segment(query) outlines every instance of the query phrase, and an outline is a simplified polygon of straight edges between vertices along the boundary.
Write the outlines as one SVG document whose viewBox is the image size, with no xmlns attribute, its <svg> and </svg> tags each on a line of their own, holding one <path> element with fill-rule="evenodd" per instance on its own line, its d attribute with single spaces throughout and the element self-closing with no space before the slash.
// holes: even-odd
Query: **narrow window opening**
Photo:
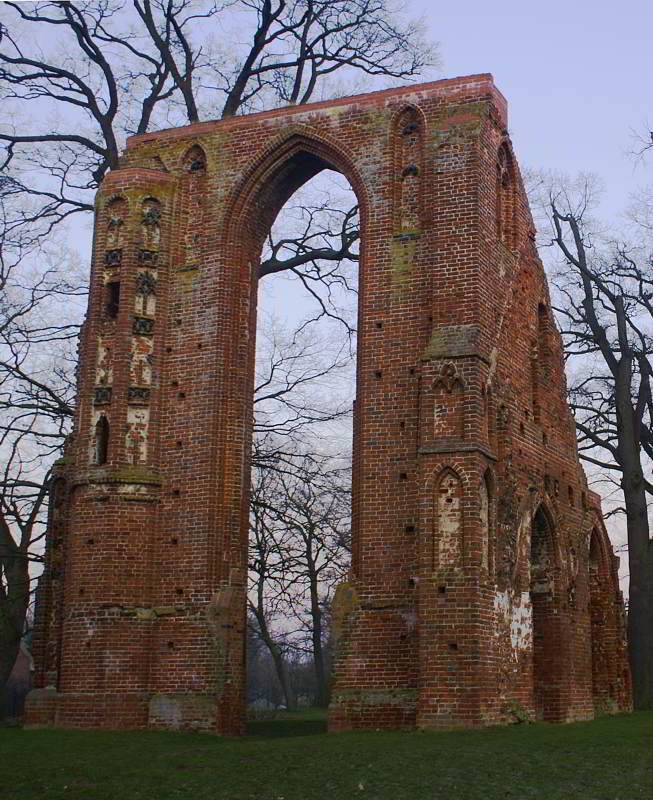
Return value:
<svg viewBox="0 0 653 800">
<path fill-rule="evenodd" d="M 119 311 L 120 297 L 120 281 L 111 281 L 105 285 L 105 313 L 108 319 L 116 319 Z"/>
<path fill-rule="evenodd" d="M 109 440 L 110 428 L 108 420 L 105 416 L 101 416 L 95 426 L 95 464 L 100 465 L 107 463 L 108 455 Z"/>
</svg>

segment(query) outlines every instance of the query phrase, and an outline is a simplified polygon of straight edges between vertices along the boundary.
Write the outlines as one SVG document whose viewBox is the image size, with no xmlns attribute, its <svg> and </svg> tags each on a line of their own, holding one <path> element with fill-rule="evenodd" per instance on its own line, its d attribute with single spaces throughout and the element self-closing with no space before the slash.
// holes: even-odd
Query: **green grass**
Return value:
<svg viewBox="0 0 653 800">
<path fill-rule="evenodd" d="M 479 800 L 540 798 L 544 800 L 627 800 L 653 797 L 653 713 L 641 713 L 564 726 L 542 724 L 445 733 L 399 732 L 350 733 L 326 736 L 321 714 L 312 712 L 252 723 L 249 737 L 233 741 L 205 735 L 145 732 L 95 732 L 0 729 L 0 799 L 5 800 L 71 800 L 165 800 L 176 798 L 227 800 L 335 800 L 355 798 L 381 800 Z"/>
</svg>

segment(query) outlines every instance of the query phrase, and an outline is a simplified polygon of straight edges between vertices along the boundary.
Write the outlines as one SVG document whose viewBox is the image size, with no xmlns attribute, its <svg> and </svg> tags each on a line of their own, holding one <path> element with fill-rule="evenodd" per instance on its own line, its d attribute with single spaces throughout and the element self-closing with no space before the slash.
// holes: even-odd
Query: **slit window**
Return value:
<svg viewBox="0 0 653 800">
<path fill-rule="evenodd" d="M 98 420 L 95 427 L 95 464 L 100 465 L 106 464 L 108 458 L 109 438 L 110 428 L 108 420 L 105 416 L 101 416 Z"/>
<path fill-rule="evenodd" d="M 120 281 L 111 281 L 105 285 L 105 313 L 107 318 L 112 319 L 116 319 L 118 315 L 120 300 Z"/>
</svg>

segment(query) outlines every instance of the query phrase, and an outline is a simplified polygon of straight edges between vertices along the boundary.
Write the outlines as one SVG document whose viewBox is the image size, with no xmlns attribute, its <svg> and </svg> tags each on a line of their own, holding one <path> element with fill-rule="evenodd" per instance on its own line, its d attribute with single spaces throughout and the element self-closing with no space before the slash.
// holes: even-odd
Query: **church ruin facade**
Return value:
<svg viewBox="0 0 653 800">
<path fill-rule="evenodd" d="M 89 310 L 81 343 L 79 389 L 74 436 L 53 478 L 45 572 L 40 584 L 34 648 L 37 687 L 27 699 L 27 724 L 83 727 L 195 729 L 235 735 L 244 732 L 248 499 L 256 313 L 256 269 L 265 237 L 281 207 L 299 187 L 323 169 L 339 170 L 349 181 L 361 207 L 361 239 L 357 398 L 354 423 L 353 550 L 350 580 L 338 588 L 332 613 L 336 649 L 329 729 L 480 726 L 528 718 L 567 722 L 631 707 L 623 608 L 614 557 L 596 496 L 589 489 L 578 460 L 573 419 L 567 407 L 562 353 L 531 218 L 508 134 L 506 103 L 490 76 L 479 74 L 131 137 L 118 169 L 107 175 L 98 191 Z"/>
</svg>

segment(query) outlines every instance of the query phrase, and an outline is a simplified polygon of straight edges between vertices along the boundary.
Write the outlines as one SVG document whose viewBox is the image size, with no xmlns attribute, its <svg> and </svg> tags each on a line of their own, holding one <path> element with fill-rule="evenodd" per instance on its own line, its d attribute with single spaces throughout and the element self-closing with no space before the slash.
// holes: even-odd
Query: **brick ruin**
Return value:
<svg viewBox="0 0 653 800">
<path fill-rule="evenodd" d="M 532 718 L 564 722 L 631 707 L 623 608 L 614 557 L 595 494 L 589 491 L 576 451 L 574 424 L 568 409 L 560 339 L 552 317 L 546 279 L 534 242 L 534 229 L 507 130 L 506 102 L 488 75 L 478 75 L 277 110 L 131 137 L 119 167 L 105 178 L 98 193 L 89 310 L 82 337 L 75 433 L 54 474 L 45 574 L 40 583 L 35 638 L 37 687 L 28 698 L 27 724 L 73 727 L 174 728 L 242 734 L 245 714 L 245 603 L 248 532 L 248 493 L 257 292 L 254 272 L 265 236 L 282 206 L 299 186 L 327 167 L 347 177 L 360 203 L 362 234 L 356 412 L 354 421 L 353 554 L 350 580 L 336 592 L 333 629 L 337 650 L 329 729 L 478 726 Z"/>
</svg>

